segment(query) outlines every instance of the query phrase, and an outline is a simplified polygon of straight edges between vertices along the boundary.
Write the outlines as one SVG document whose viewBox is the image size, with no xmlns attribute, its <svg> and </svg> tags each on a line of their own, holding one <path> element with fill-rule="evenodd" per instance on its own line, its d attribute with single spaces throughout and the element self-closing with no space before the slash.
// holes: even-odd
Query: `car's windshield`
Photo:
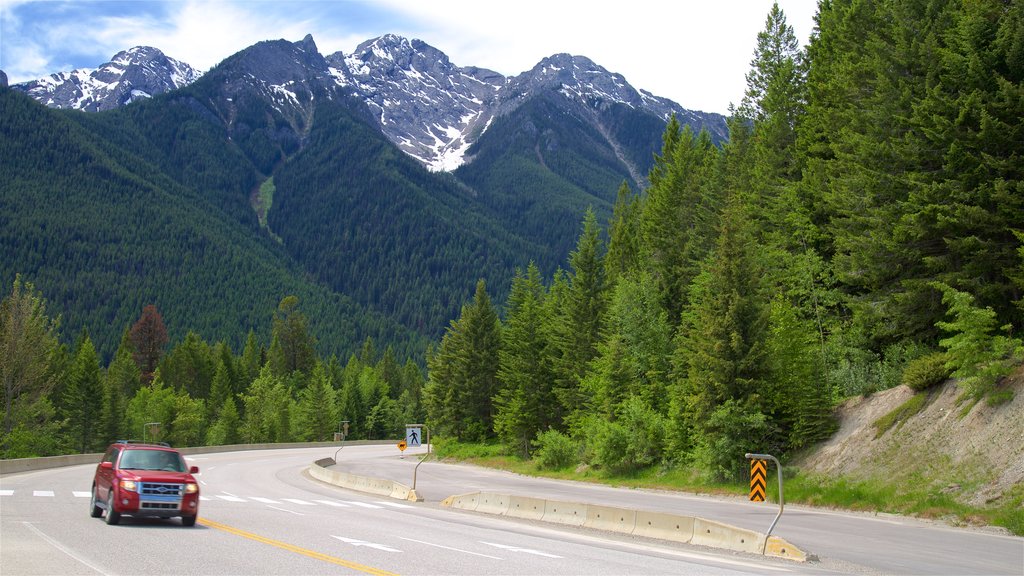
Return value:
<svg viewBox="0 0 1024 576">
<path fill-rule="evenodd" d="M 158 450 L 136 450 L 128 449 L 123 452 L 120 462 L 120 468 L 125 469 L 160 470 L 178 472 L 184 472 L 185 468 L 182 459 L 177 453 Z"/>
</svg>

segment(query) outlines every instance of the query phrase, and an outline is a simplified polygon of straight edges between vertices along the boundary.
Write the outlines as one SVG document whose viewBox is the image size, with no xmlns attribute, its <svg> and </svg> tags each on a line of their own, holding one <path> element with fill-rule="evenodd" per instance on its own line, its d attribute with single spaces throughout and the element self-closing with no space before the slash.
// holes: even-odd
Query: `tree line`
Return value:
<svg viewBox="0 0 1024 576">
<path fill-rule="evenodd" d="M 72 347 L 61 343 L 59 315 L 52 316 L 42 295 L 19 275 L 0 306 L 0 379 L 3 385 L 4 412 L 0 438 L 0 457 L 13 458 L 102 451 L 107 444 L 118 439 L 165 441 L 180 446 L 331 440 L 347 420 L 350 439 L 400 438 L 406 423 L 422 421 L 420 394 L 425 379 L 420 367 L 410 360 L 401 365 L 390 346 L 381 353 L 370 338 L 344 364 L 334 355 L 324 359 L 317 354 L 317 343 L 295 296 L 284 297 L 273 314 L 269 347 L 251 329 L 239 354 L 223 341 L 210 344 L 193 331 L 169 349 L 167 329 L 160 313 L 154 305 L 145 305 L 138 319 L 123 331 L 121 344 L 105 368 L 87 331 L 83 330 Z"/>
<path fill-rule="evenodd" d="M 469 441 L 499 440 L 510 452 L 554 466 L 582 463 L 622 473 L 654 466 L 690 465 L 717 479 L 741 477 L 748 451 L 789 455 L 828 437 L 834 430 L 833 408 L 841 399 L 906 383 L 921 389 L 953 376 L 959 378 L 966 402 L 1005 402 L 1010 393 L 999 384 L 1024 355 L 1019 335 L 1024 309 L 1022 134 L 1024 107 L 1024 8 L 1017 2 L 918 2 L 835 0 L 821 3 L 815 32 L 804 50 L 776 4 L 759 36 L 742 102 L 732 109 L 729 141 L 720 147 L 671 118 L 645 192 L 637 195 L 624 183 L 606 229 L 589 212 L 567 268 L 543 279 L 535 264 L 516 272 L 501 319 L 483 281 L 428 359 L 429 378 L 423 393 L 428 422 L 437 436 Z"/>
</svg>

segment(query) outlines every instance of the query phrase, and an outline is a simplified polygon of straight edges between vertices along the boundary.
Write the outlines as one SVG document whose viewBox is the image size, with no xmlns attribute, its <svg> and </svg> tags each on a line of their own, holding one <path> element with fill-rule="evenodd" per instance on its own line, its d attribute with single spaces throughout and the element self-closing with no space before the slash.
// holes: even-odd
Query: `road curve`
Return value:
<svg viewBox="0 0 1024 576">
<path fill-rule="evenodd" d="M 125 519 L 114 527 L 88 516 L 89 493 L 94 464 L 3 475 L 0 479 L 0 570 L 4 575 L 65 574 L 186 574 L 207 575 L 250 574 L 327 574 L 488 575 L 585 574 L 598 576 L 624 574 L 815 574 L 836 572 L 824 564 L 802 564 L 615 535 L 570 529 L 448 510 L 434 502 L 408 503 L 357 493 L 318 482 L 306 473 L 311 461 L 334 455 L 320 448 L 216 453 L 187 456 L 189 464 L 199 465 L 202 495 L 199 525 L 185 529 L 178 520 Z M 343 460 L 388 461 L 388 447 L 346 447 Z M 421 469 L 422 479 L 444 476 L 436 463 L 429 474 L 425 463 Z"/>
<path fill-rule="evenodd" d="M 1024 539 L 989 530 L 959 529 L 937 523 L 890 515 L 845 513 L 802 506 L 787 505 L 774 533 L 821 560 L 820 566 L 836 566 L 853 573 L 963 575 L 1024 575 Z M 533 478 L 474 466 L 444 464 L 428 460 L 416 471 L 416 492 L 428 502 L 441 500 L 451 495 L 478 491 L 500 493 L 701 517 L 761 532 L 765 532 L 778 512 L 778 504 L 749 502 L 742 499 L 717 498 L 659 491 L 616 489 L 594 484 Z M 423 452 L 401 454 L 394 446 L 351 446 L 338 451 L 336 469 L 359 475 L 383 477 L 411 485 L 414 469 Z"/>
</svg>

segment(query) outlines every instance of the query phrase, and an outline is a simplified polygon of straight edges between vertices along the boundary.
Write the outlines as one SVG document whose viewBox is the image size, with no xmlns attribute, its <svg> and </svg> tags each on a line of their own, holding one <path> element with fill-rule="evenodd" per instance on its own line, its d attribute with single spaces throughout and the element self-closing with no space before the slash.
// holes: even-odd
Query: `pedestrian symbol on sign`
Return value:
<svg viewBox="0 0 1024 576">
<path fill-rule="evenodd" d="M 419 446 L 420 444 L 419 438 L 416 429 L 412 429 L 408 437 L 408 444 L 411 446 Z"/>
</svg>

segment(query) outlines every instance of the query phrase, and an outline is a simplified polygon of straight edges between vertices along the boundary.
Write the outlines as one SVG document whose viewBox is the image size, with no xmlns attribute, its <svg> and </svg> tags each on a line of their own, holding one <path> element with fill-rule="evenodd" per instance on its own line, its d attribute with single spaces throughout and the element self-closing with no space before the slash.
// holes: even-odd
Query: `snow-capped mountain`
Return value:
<svg viewBox="0 0 1024 576">
<path fill-rule="evenodd" d="M 462 68 L 452 64 L 446 54 L 419 40 L 410 40 L 396 35 L 387 35 L 361 43 L 348 57 L 339 51 L 327 57 L 340 84 L 352 86 L 356 94 L 362 97 L 377 117 L 384 133 L 401 149 L 434 170 L 451 170 L 461 164 L 465 150 L 485 128 L 493 113 L 495 98 L 506 83 L 506 78 L 494 71 L 475 67 Z"/>
<path fill-rule="evenodd" d="M 13 89 L 24 92 L 50 107 L 97 111 L 110 109 L 127 104 L 139 98 L 146 98 L 190 84 L 200 77 L 200 73 L 187 64 L 167 56 L 157 48 L 140 46 L 117 53 L 111 61 L 94 70 L 85 69 L 56 73 L 38 80 L 12 85 Z"/>
<path fill-rule="evenodd" d="M 496 117 L 510 113 L 539 93 L 558 92 L 582 113 L 592 114 L 618 104 L 666 120 L 672 114 L 696 129 L 707 128 L 716 140 L 724 140 L 727 134 L 723 116 L 691 111 L 674 102 L 632 87 L 621 74 L 609 72 L 586 57 L 558 54 L 544 59 L 530 70 L 509 78 L 486 68 L 457 66 L 441 51 L 421 41 L 390 34 L 362 42 L 351 55 L 339 52 L 323 57 L 309 34 L 300 42 L 264 41 L 232 56 L 217 67 L 230 83 L 225 95 L 252 85 L 282 113 L 299 136 L 309 127 L 317 96 L 330 98 L 340 91 L 364 101 L 382 131 L 395 145 L 433 171 L 452 171 L 467 161 L 466 152 Z M 200 75 L 188 65 L 169 58 L 155 48 L 139 47 L 122 52 L 98 69 L 58 73 L 42 79 L 12 86 L 51 107 L 99 111 L 130 103 L 134 99 L 172 90 L 195 81 Z M 226 109 L 217 111 L 230 125 L 233 113 Z M 221 105 L 234 108 L 230 95 Z"/>
</svg>

